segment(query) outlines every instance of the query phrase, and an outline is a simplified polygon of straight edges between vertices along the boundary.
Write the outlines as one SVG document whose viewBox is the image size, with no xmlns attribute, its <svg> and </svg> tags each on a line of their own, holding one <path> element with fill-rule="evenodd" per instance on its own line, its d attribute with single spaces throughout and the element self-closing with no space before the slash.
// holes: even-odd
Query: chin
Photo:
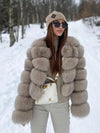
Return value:
<svg viewBox="0 0 100 133">
<path fill-rule="evenodd" d="M 57 34 L 57 36 L 62 36 L 62 34 Z"/>
</svg>

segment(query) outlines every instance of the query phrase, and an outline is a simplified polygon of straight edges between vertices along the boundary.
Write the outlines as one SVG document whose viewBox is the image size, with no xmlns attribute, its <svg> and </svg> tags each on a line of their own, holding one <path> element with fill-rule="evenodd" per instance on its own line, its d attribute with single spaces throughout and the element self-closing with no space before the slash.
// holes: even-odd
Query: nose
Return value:
<svg viewBox="0 0 100 133">
<path fill-rule="evenodd" d="M 60 27 L 58 28 L 62 28 L 62 23 L 60 23 Z"/>
</svg>

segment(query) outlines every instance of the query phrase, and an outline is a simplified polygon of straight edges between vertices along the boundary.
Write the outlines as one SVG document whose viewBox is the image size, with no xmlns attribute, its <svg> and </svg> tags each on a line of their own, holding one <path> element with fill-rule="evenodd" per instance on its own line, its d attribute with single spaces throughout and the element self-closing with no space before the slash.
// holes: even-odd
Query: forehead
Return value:
<svg viewBox="0 0 100 133">
<path fill-rule="evenodd" d="M 61 22 L 59 23 L 66 22 L 64 20 L 60 19 L 54 21 Z"/>
</svg>

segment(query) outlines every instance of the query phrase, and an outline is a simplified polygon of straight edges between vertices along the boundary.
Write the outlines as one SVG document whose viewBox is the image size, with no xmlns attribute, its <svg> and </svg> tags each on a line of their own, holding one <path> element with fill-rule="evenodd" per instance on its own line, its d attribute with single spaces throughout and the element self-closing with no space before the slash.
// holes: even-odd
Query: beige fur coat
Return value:
<svg viewBox="0 0 100 133">
<path fill-rule="evenodd" d="M 25 66 L 23 71 L 21 75 L 21 80 L 18 87 L 18 94 L 15 100 L 15 109 L 12 114 L 12 119 L 14 123 L 28 123 L 32 118 L 32 110 L 34 106 L 34 100 L 38 99 L 42 95 L 41 88 L 40 86 L 44 84 L 46 80 L 46 76 L 48 75 L 48 71 L 50 71 L 49 60 L 51 56 L 51 52 L 49 48 L 48 49 L 45 42 L 42 37 L 32 43 L 31 47 L 27 51 L 27 58 L 25 61 Z M 88 115 L 90 110 L 89 104 L 87 102 L 88 98 L 87 87 L 87 79 L 86 81 L 87 72 L 85 68 L 86 62 L 85 63 L 84 53 L 84 49 L 82 45 L 80 45 L 79 41 L 73 37 L 68 37 L 67 41 L 66 42 L 61 51 L 62 57 L 62 74 L 59 81 L 62 80 L 62 83 L 60 87 L 60 94 L 62 97 L 59 101 L 62 99 L 71 99 L 71 112 L 73 116 L 79 117 L 83 117 Z M 60 102 L 64 102 L 63 100 Z"/>
</svg>

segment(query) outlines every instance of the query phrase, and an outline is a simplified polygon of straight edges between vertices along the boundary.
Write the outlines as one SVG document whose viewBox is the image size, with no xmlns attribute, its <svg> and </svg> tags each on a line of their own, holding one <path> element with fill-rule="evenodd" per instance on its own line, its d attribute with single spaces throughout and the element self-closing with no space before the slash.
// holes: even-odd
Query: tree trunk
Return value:
<svg viewBox="0 0 100 133">
<path fill-rule="evenodd" d="M 0 40 L 2 44 L 2 34 L 0 30 Z"/>
<path fill-rule="evenodd" d="M 9 26 L 10 40 L 10 48 L 13 44 L 14 46 L 15 39 L 13 27 L 14 23 L 13 22 L 13 16 L 12 18 L 13 14 L 13 0 L 10 0 L 9 7 Z"/>
<path fill-rule="evenodd" d="M 18 16 L 17 21 L 17 27 L 16 36 L 16 40 L 18 43 L 19 36 L 19 32 L 20 20 L 20 2 L 18 2 L 17 9 Z"/>
<path fill-rule="evenodd" d="M 52 11 L 52 6 L 53 0 L 49 0 L 49 15 Z"/>
<path fill-rule="evenodd" d="M 25 34 L 24 25 L 24 19 L 23 10 L 24 6 L 23 8 L 24 0 L 22 0 L 20 1 L 21 9 L 21 28 L 22 40 L 24 37 L 24 32 Z"/>
<path fill-rule="evenodd" d="M 38 7 L 38 13 L 40 25 L 40 28 L 43 29 L 44 27 L 43 19 L 45 19 L 43 17 L 44 13 L 43 15 L 43 10 L 42 10 L 44 6 L 43 3 L 40 3 Z"/>
<path fill-rule="evenodd" d="M 36 10 L 36 23 L 40 22 L 39 21 L 39 17 L 38 10 L 38 6 L 37 3 L 35 8 Z"/>
</svg>

